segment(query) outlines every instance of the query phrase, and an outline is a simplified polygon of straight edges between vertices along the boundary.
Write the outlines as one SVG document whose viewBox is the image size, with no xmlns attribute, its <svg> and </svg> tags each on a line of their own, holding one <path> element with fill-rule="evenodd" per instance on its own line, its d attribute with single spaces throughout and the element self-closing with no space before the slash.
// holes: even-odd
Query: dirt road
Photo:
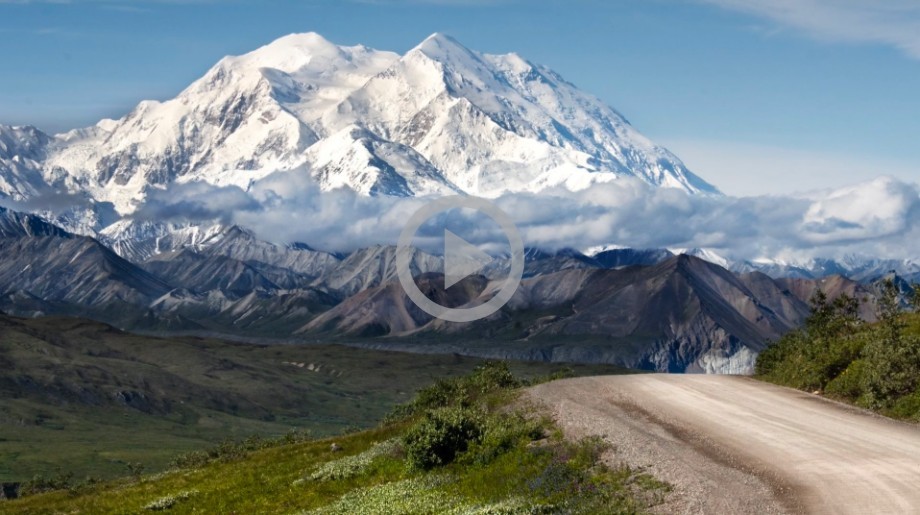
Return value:
<svg viewBox="0 0 920 515">
<path fill-rule="evenodd" d="M 812 395 L 742 377 L 651 374 L 570 379 L 537 386 L 529 390 L 530 397 L 550 408 L 566 432 L 574 436 L 603 435 L 614 445 L 608 460 L 641 467 L 673 485 L 674 491 L 658 510 L 663 513 L 738 513 L 897 514 L 920 513 L 920 427 L 892 421 Z"/>
</svg>

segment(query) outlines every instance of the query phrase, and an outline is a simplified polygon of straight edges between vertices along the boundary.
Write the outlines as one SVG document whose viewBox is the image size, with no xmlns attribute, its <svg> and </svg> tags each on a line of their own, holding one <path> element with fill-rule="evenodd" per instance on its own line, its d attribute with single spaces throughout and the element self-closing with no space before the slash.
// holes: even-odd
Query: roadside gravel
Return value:
<svg viewBox="0 0 920 515">
<path fill-rule="evenodd" d="M 645 470 L 674 487 L 667 500 L 655 510 L 660 513 L 707 514 L 767 514 L 782 513 L 857 514 L 920 513 L 920 427 L 897 422 L 812 395 L 742 377 L 650 374 L 569 379 L 540 385 L 527 390 L 529 398 L 548 407 L 566 434 L 574 438 L 592 435 L 602 436 L 614 446 L 606 458 L 610 464 L 625 463 Z"/>
</svg>

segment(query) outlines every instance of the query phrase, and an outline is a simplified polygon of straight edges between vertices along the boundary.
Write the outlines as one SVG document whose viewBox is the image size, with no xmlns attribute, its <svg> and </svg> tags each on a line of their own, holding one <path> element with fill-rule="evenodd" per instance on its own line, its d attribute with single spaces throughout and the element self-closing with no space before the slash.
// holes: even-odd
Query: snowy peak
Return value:
<svg viewBox="0 0 920 515">
<path fill-rule="evenodd" d="M 361 45 L 349 47 L 335 45 L 313 32 L 304 34 L 293 34 L 283 37 L 248 54 L 225 57 L 198 83 L 198 87 L 225 86 L 228 78 L 239 80 L 244 77 L 250 82 L 265 80 L 271 85 L 278 101 L 298 105 L 310 100 L 316 101 L 313 110 L 294 109 L 302 121 L 308 122 L 322 115 L 322 109 L 342 100 L 347 94 L 363 85 L 370 77 L 380 72 L 398 58 L 396 53 L 377 51 Z"/>
<path fill-rule="evenodd" d="M 33 126 L 6 126 L 0 125 L 0 159 L 13 159 L 18 155 L 20 159 L 40 159 L 44 152 L 45 148 L 50 142 L 52 138 Z"/>
<path fill-rule="evenodd" d="M 730 268 L 732 264 L 730 260 L 710 249 L 700 248 L 694 248 L 687 250 L 671 250 L 674 254 L 691 256 L 699 258 L 708 262 L 716 264 L 724 268 Z"/>
<path fill-rule="evenodd" d="M 0 128 L 0 195 L 23 201 L 47 191 L 81 195 L 96 203 L 109 203 L 122 216 L 132 214 L 147 202 L 147 193 L 183 183 L 199 182 L 248 189 L 275 172 L 309 173 L 323 191 L 346 187 L 363 195 L 418 196 L 461 192 L 488 197 L 560 187 L 576 190 L 625 177 L 636 177 L 652 185 L 677 188 L 693 193 L 718 191 L 694 175 L 674 156 L 640 134 L 620 114 L 547 69 L 514 54 L 490 55 L 470 50 L 449 36 L 435 33 L 403 56 L 362 46 L 339 46 L 314 33 L 288 35 L 246 54 L 226 57 L 172 100 L 142 102 L 124 117 L 51 138 L 30 128 Z M 157 247 L 146 246 L 140 253 L 147 254 Z"/>
<path fill-rule="evenodd" d="M 239 57 L 229 57 L 225 60 L 234 63 L 238 63 L 257 68 L 270 67 L 291 73 L 303 69 L 313 61 L 322 60 L 321 66 L 327 63 L 334 63 L 348 58 L 344 49 L 330 42 L 315 32 L 299 33 L 295 33 L 284 36 L 254 51 Z"/>
<path fill-rule="evenodd" d="M 658 186 L 673 187 L 692 192 L 719 193 L 716 189 L 690 172 L 676 157 L 639 134 L 622 116 L 595 98 L 581 92 L 553 72 L 530 63 L 516 54 L 486 55 L 470 50 L 444 34 L 433 34 L 325 115 L 324 124 L 338 128 L 357 123 L 387 138 L 412 147 L 443 172 L 445 179 L 467 192 L 485 197 L 520 191 L 538 192 L 549 187 L 563 186 L 569 189 L 582 189 L 594 183 L 610 181 L 623 176 L 633 176 Z"/>
<path fill-rule="evenodd" d="M 467 80 L 473 86 L 483 87 L 488 78 L 488 68 L 481 55 L 468 49 L 452 38 L 440 33 L 434 33 L 406 54 L 405 59 L 410 60 L 424 57 L 440 65 L 444 71 L 443 80 L 446 85 L 456 88 L 462 87 Z"/>
<path fill-rule="evenodd" d="M 443 54 L 451 52 L 458 52 L 473 53 L 452 37 L 444 33 L 436 32 L 427 37 L 413 49 L 420 51 L 434 58 L 435 55 Z"/>
<path fill-rule="evenodd" d="M 321 139 L 324 129 L 315 122 L 321 115 L 397 58 L 396 54 L 376 51 L 363 46 L 339 47 L 314 34 L 298 34 L 285 37 L 245 55 L 224 58 L 174 99 L 163 102 L 143 101 L 123 119 L 102 122 L 94 128 L 70 133 L 60 139 L 58 152 L 50 157 L 48 165 L 66 170 L 88 184 L 95 198 L 112 202 L 121 213 L 132 213 L 143 201 L 150 186 L 162 187 L 177 182 L 202 181 L 217 185 L 232 185 L 244 187 L 276 171 L 291 170 L 304 165 L 306 149 Z"/>
<path fill-rule="evenodd" d="M 385 67 L 387 63 L 395 60 L 398 56 L 394 53 L 377 51 L 361 45 L 351 47 L 337 46 L 313 32 L 302 34 L 292 34 L 278 39 L 249 53 L 238 56 L 227 56 L 209 71 L 208 75 L 220 74 L 220 71 L 241 73 L 255 71 L 268 68 L 304 78 L 317 78 L 326 77 L 333 81 L 339 80 L 334 76 L 338 73 L 353 71 L 379 61 L 378 68 Z"/>
<path fill-rule="evenodd" d="M 6 126 L 0 125 L 0 195 L 18 201 L 25 200 L 45 191 L 49 188 L 48 181 L 53 181 L 56 174 L 52 173 L 46 179 L 43 169 L 42 161 L 46 158 L 49 145 L 53 142 L 52 138 L 36 128 L 31 126 Z"/>
</svg>

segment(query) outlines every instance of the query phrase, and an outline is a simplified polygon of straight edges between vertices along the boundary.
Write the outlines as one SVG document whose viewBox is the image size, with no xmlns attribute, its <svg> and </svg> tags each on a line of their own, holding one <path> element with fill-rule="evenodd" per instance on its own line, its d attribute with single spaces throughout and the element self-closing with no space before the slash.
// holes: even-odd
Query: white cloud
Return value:
<svg viewBox="0 0 920 515">
<path fill-rule="evenodd" d="M 917 215 L 918 206 L 916 189 L 912 190 L 894 179 L 882 177 L 869 182 L 816 195 L 803 217 L 803 234 L 806 240 L 815 244 L 834 243 L 872 239 L 880 239 L 901 234 L 915 221 L 911 217 Z"/>
<path fill-rule="evenodd" d="M 526 245 L 547 248 L 586 248 L 609 243 L 632 247 L 711 248 L 734 258 L 750 259 L 762 257 L 836 257 L 855 252 L 887 258 L 918 257 L 920 250 L 920 191 L 917 186 L 887 176 L 852 187 L 815 192 L 797 196 L 723 197 L 689 195 L 675 189 L 653 188 L 637 180 L 622 179 L 574 193 L 562 190 L 540 193 L 507 195 L 495 200 L 517 223 Z M 344 251 L 379 243 L 394 244 L 407 218 L 425 202 L 425 198 L 362 197 L 346 189 L 321 193 L 305 171 L 279 172 L 255 184 L 248 192 L 208 186 L 184 186 L 185 190 L 159 195 L 155 219 L 166 213 L 196 217 L 216 215 L 217 206 L 231 204 L 233 208 L 223 211 L 225 220 L 250 228 L 263 238 L 282 242 L 300 241 L 322 249 Z M 497 227 L 456 213 L 464 237 L 474 233 L 477 243 L 505 242 Z"/>
<path fill-rule="evenodd" d="M 767 18 L 781 25 L 791 27 L 819 39 L 840 42 L 877 43 L 893 46 L 912 57 L 920 60 L 920 3 L 915 0 L 697 0 L 702 2 L 733 10 Z"/>
</svg>

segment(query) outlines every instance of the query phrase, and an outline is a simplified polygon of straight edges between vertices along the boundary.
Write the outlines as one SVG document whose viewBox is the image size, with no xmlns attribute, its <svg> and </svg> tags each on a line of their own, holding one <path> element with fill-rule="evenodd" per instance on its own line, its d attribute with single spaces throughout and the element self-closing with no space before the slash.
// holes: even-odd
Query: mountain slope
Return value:
<svg viewBox="0 0 920 515">
<path fill-rule="evenodd" d="M 76 311 L 91 310 L 99 317 L 107 309 L 113 309 L 111 316 L 121 316 L 125 310 L 137 309 L 170 290 L 171 286 L 118 256 L 108 248 L 91 238 L 73 235 L 34 216 L 14 212 L 0 208 L 0 289 L 8 295 L 17 292 L 49 302 L 62 303 L 73 307 Z M 17 309 L 14 301 L 12 305 L 2 309 Z"/>
<path fill-rule="evenodd" d="M 0 193 L 7 197 L 17 201 L 27 199 L 47 190 L 49 186 L 42 172 L 42 163 L 47 155 L 47 149 L 53 138 L 34 127 L 12 127 L 0 125 Z"/>
<path fill-rule="evenodd" d="M 335 266 L 330 267 L 318 280 L 318 284 L 326 286 L 345 295 L 350 295 L 360 291 L 386 283 L 395 279 L 397 275 L 396 266 L 396 246 L 377 245 L 369 248 L 356 250 Z M 424 273 L 443 271 L 443 258 L 439 256 L 434 256 L 417 249 L 412 249 L 409 261 L 409 269 L 414 277 Z"/>
<path fill-rule="evenodd" d="M 149 187 L 199 180 L 218 185 L 235 185 L 243 187 L 273 171 L 291 169 L 303 164 L 305 150 L 320 139 L 319 128 L 310 123 L 323 109 L 385 67 L 396 55 L 360 47 L 342 47 L 334 45 L 313 33 L 285 37 L 243 56 L 225 58 L 175 98 L 165 102 L 144 101 L 121 120 L 105 120 L 93 128 L 59 137 L 46 165 L 61 168 L 84 180 L 95 198 L 113 202 L 121 213 L 134 211 Z"/>
<path fill-rule="evenodd" d="M 613 249 L 601 251 L 593 255 L 593 259 L 606 268 L 616 268 L 639 265 L 646 266 L 654 265 L 671 258 L 674 254 L 666 249 L 638 249 L 625 248 L 621 249 Z"/>
<path fill-rule="evenodd" d="M 391 335 L 398 348 L 413 348 L 401 342 L 417 340 L 435 349 L 508 358 L 601 362 L 664 371 L 749 372 L 757 353 L 771 340 L 799 324 L 808 313 L 807 303 L 762 273 L 740 278 L 722 267 L 682 254 L 654 266 L 619 269 L 574 268 L 525 279 L 506 308 L 486 319 L 466 324 L 446 323 L 416 310 L 395 281 L 364 290 L 318 317 L 303 329 L 307 332 L 368 336 Z M 495 292 L 494 285 L 484 283 L 446 292 L 439 285 L 439 274 L 418 277 L 428 294 L 458 307 L 484 302 Z M 385 348 L 389 341 L 381 338 L 375 344 Z"/>
<path fill-rule="evenodd" d="M 217 290 L 240 294 L 245 294 L 255 290 L 276 290 L 282 287 L 294 287 L 300 278 L 295 273 L 285 270 L 277 270 L 275 274 L 265 274 L 240 261 L 223 256 L 206 257 L 187 249 L 171 253 L 161 254 L 143 263 L 144 269 L 157 276 L 166 279 L 172 284 L 179 284 L 186 288 L 202 292 Z"/>
<path fill-rule="evenodd" d="M 559 185 L 578 190 L 592 183 L 612 180 L 619 176 L 634 175 L 654 185 L 676 187 L 689 191 L 716 193 L 715 189 L 688 171 L 676 157 L 645 139 L 620 115 L 594 98 L 582 93 L 551 71 L 528 62 L 514 54 L 496 56 L 472 52 L 450 37 L 435 33 L 347 98 L 323 117 L 325 125 L 336 128 L 359 123 L 384 137 L 411 146 L 441 170 L 445 178 L 467 193 L 490 197 L 509 191 L 536 191 Z"/>
</svg>

